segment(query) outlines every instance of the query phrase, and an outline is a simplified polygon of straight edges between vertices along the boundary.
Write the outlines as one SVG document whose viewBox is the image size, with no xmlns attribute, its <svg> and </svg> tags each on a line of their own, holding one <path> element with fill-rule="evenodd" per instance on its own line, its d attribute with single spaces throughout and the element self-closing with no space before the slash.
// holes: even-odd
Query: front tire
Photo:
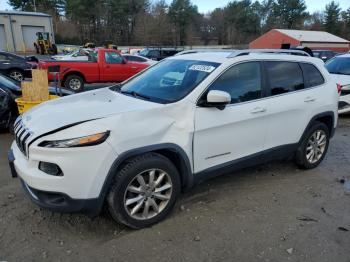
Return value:
<svg viewBox="0 0 350 262">
<path fill-rule="evenodd" d="M 159 154 L 153 153 L 149 153 L 135 158 L 127 162 L 123 167 L 116 175 L 114 182 L 107 197 L 108 206 L 110 214 L 116 221 L 136 229 L 148 227 L 163 220 L 171 211 L 180 192 L 180 179 L 179 174 L 174 164 L 165 157 Z"/>
<path fill-rule="evenodd" d="M 78 75 L 70 75 L 65 79 L 64 83 L 64 87 L 71 90 L 75 92 L 79 92 L 83 91 L 84 87 L 84 82 L 82 78 Z"/>
<path fill-rule="evenodd" d="M 296 162 L 299 168 L 304 169 L 312 169 L 318 166 L 323 160 L 327 152 L 329 144 L 330 132 L 327 126 L 323 123 L 319 122 L 315 122 L 312 126 L 307 132 L 298 149 L 296 153 Z"/>
</svg>

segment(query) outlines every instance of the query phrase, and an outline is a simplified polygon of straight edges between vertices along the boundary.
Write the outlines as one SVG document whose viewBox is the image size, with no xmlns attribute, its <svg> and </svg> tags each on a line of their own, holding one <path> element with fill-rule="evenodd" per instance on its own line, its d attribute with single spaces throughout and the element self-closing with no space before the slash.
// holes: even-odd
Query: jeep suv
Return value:
<svg viewBox="0 0 350 262">
<path fill-rule="evenodd" d="M 180 192 L 208 178 L 244 167 L 258 164 L 274 159 L 281 159 L 293 156 L 299 168 L 309 169 L 317 167 L 325 157 L 330 139 L 334 133 L 337 122 L 337 108 L 339 96 L 336 86 L 320 59 L 285 54 L 237 52 L 227 55 L 214 53 L 182 55 L 166 59 L 119 85 L 62 98 L 39 105 L 18 118 L 15 124 L 15 140 L 8 155 L 13 177 L 18 175 L 29 198 L 41 207 L 60 212 L 84 212 L 92 216 L 97 215 L 105 203 L 114 219 L 133 228 L 147 227 L 162 220 L 170 213 Z"/>
</svg>

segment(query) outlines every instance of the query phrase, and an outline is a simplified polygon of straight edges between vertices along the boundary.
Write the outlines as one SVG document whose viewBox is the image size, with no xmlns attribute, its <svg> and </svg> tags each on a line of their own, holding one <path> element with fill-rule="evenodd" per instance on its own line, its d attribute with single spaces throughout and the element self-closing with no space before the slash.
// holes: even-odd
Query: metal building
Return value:
<svg viewBox="0 0 350 262">
<path fill-rule="evenodd" d="M 52 38 L 54 41 L 53 25 L 51 16 L 43 13 L 32 12 L 12 11 L 0 11 L 0 50 L 12 52 L 31 52 L 35 50 L 33 45 L 36 39 L 36 32 L 48 32 L 52 34 Z"/>
<path fill-rule="evenodd" d="M 332 50 L 338 52 L 345 52 L 349 51 L 349 41 L 324 31 L 317 31 L 297 30 L 277 29 L 273 29 L 268 32 L 264 34 L 250 43 L 249 46 L 251 48 L 275 48 L 273 49 L 279 48 L 283 45 L 301 46 L 308 47 L 312 49 Z"/>
</svg>

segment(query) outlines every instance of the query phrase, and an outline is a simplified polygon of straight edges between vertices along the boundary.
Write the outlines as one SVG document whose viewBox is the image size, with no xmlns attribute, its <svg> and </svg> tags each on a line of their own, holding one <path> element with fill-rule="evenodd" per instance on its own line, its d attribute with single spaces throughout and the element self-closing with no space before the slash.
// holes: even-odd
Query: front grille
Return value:
<svg viewBox="0 0 350 262">
<path fill-rule="evenodd" d="M 25 127 L 21 118 L 20 116 L 16 121 L 14 126 L 15 138 L 16 143 L 21 152 L 27 157 L 28 156 L 27 143 L 26 143 L 30 137 L 31 136 L 31 132 Z"/>
</svg>

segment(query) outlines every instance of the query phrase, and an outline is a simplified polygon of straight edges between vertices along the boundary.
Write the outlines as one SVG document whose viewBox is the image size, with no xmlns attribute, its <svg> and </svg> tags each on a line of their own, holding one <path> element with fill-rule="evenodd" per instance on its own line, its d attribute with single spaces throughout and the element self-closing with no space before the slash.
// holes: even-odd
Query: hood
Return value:
<svg viewBox="0 0 350 262">
<path fill-rule="evenodd" d="M 133 111 L 150 109 L 163 106 L 160 104 L 154 103 L 138 99 L 118 93 L 107 88 L 106 88 L 95 91 L 91 91 L 80 94 L 73 95 L 42 103 L 41 105 L 35 107 L 24 114 L 22 118 L 23 124 L 36 136 L 44 134 L 60 128 L 82 122 L 106 117 L 117 114 L 120 114 Z"/>
</svg>

